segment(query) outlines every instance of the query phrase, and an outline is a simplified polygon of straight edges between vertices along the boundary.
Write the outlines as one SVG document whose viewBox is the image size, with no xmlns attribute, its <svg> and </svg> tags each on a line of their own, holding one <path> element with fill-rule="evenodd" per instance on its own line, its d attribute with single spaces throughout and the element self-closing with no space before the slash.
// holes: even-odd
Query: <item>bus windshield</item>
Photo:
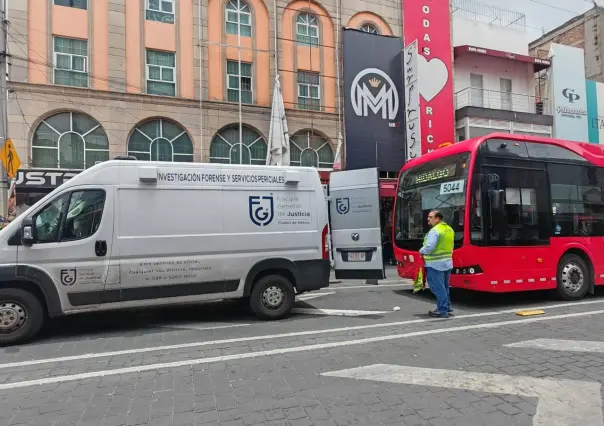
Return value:
<svg viewBox="0 0 604 426">
<path fill-rule="evenodd" d="M 463 235 L 466 187 L 467 183 L 469 153 L 450 156 L 407 170 L 401 175 L 397 197 L 395 232 L 395 243 L 399 248 L 411 250 L 419 250 L 422 245 L 424 236 L 429 230 L 427 219 L 428 214 L 431 210 L 438 209 L 444 216 L 444 221 L 454 229 L 456 246 L 461 244 Z"/>
</svg>

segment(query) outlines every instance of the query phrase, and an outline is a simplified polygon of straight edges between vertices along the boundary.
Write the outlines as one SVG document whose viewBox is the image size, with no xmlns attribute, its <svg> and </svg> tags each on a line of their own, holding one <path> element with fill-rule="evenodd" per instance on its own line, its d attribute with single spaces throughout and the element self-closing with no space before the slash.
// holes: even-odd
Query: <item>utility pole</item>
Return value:
<svg viewBox="0 0 604 426">
<path fill-rule="evenodd" d="M 0 0 L 0 16 L 2 20 L 2 28 L 0 32 L 0 136 L 3 146 L 8 138 L 8 46 L 8 0 Z M 8 176 L 4 166 L 0 164 L 1 171 L 0 176 L 0 215 L 6 217 L 8 214 L 8 189 L 9 187 Z"/>
</svg>

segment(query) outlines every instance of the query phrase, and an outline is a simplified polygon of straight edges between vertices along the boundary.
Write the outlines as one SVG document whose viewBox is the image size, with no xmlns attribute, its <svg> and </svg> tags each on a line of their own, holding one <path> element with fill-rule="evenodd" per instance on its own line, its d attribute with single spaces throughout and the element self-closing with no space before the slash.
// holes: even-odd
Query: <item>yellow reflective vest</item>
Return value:
<svg viewBox="0 0 604 426">
<path fill-rule="evenodd" d="M 438 240 L 435 248 L 433 252 L 429 254 L 425 254 L 423 257 L 425 262 L 432 262 L 452 259 L 455 233 L 453 229 L 445 223 L 441 222 L 432 229 L 438 234 Z M 427 233 L 422 244 L 426 245 L 427 239 Z"/>
</svg>

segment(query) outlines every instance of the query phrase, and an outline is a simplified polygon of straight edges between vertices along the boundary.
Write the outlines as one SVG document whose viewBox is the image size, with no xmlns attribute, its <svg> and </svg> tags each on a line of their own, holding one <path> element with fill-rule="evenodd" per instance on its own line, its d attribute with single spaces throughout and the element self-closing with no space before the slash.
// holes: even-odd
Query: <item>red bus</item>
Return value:
<svg viewBox="0 0 604 426">
<path fill-rule="evenodd" d="M 421 263 L 418 251 L 428 230 L 427 215 L 430 210 L 437 209 L 443 213 L 445 220 L 455 231 L 454 267 L 450 286 L 485 292 L 506 292 L 555 289 L 564 300 L 580 300 L 597 285 L 604 285 L 604 146 L 528 136 L 494 133 L 487 136 L 461 142 L 429 153 L 407 163 L 400 173 L 395 207 L 393 237 L 398 273 L 402 278 L 414 278 Z"/>
</svg>

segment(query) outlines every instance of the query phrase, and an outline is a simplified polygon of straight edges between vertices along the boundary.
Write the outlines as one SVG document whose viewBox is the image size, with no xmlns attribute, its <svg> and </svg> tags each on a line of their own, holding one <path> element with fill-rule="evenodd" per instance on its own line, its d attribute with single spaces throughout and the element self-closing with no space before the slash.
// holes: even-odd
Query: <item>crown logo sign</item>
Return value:
<svg viewBox="0 0 604 426">
<path fill-rule="evenodd" d="M 381 82 L 380 80 L 374 77 L 373 78 L 369 80 L 369 84 L 374 88 L 378 88 L 380 86 Z"/>
</svg>

